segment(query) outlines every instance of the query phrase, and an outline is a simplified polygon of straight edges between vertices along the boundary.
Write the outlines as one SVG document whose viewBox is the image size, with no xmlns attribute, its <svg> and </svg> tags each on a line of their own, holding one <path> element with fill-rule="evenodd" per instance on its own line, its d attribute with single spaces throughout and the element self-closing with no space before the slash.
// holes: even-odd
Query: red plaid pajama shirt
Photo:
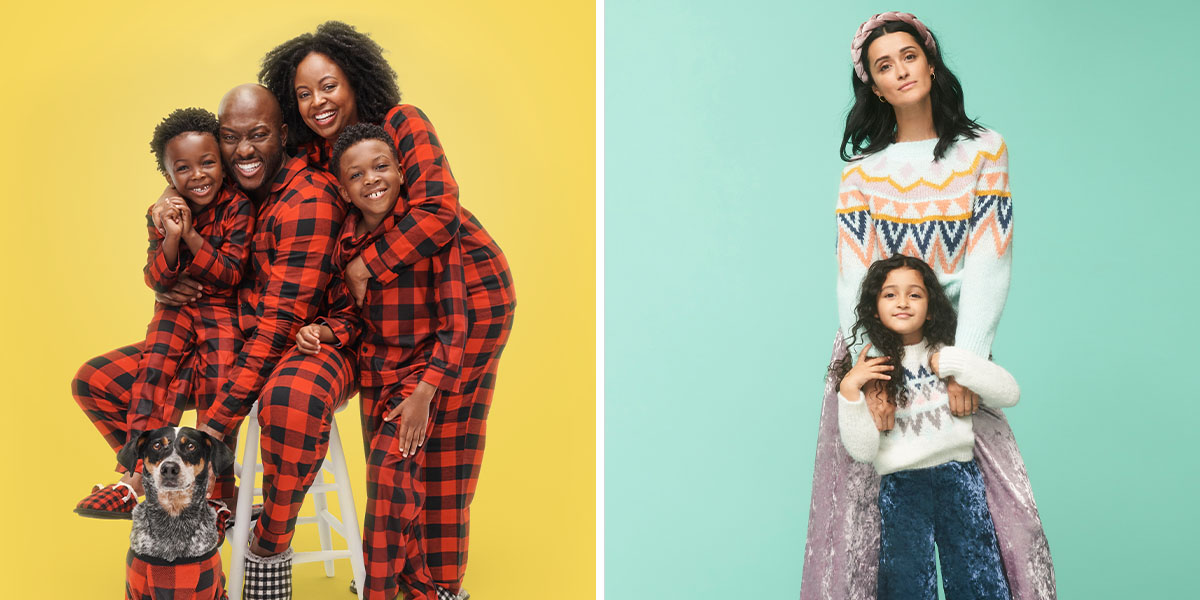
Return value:
<svg viewBox="0 0 1200 600">
<path fill-rule="evenodd" d="M 127 430 L 133 435 L 159 427 L 178 424 L 186 407 L 193 404 L 202 412 L 210 406 L 241 344 L 242 334 L 238 328 L 237 291 L 244 269 L 244 261 L 254 229 L 254 205 L 246 195 L 226 181 L 212 204 L 193 216 L 193 228 L 203 237 L 203 244 L 194 256 L 185 242 L 180 242 L 177 264 L 169 266 L 161 246 L 164 238 L 147 216 L 149 243 L 144 271 L 146 284 L 158 292 L 169 291 L 184 274 L 202 284 L 205 294 L 195 303 L 177 307 L 155 303 L 154 315 L 149 325 L 132 391 L 133 399 L 127 418 Z M 218 479 L 215 497 L 228 498 L 233 496 L 234 482 L 231 471 Z M 236 436 L 225 440 L 232 448 L 236 447 Z M 184 365 L 184 359 L 194 351 L 192 358 Z"/>
<path fill-rule="evenodd" d="M 298 328 L 317 319 L 326 290 L 334 275 L 332 263 L 337 234 L 345 213 L 332 178 L 325 172 L 311 168 L 304 158 L 288 158 L 272 185 L 270 197 L 258 208 L 257 231 L 251 244 L 251 278 L 244 282 L 240 294 L 241 326 L 247 337 L 229 372 L 230 376 L 202 420 L 225 436 L 231 435 L 258 399 L 264 484 L 263 510 L 254 535 L 268 552 L 284 551 L 290 544 L 298 512 L 326 452 L 333 412 L 353 391 L 353 367 L 347 356 L 335 348 L 324 348 L 316 357 L 298 353 L 293 344 Z"/>
<path fill-rule="evenodd" d="M 439 389 L 437 400 L 456 389 L 465 341 L 467 320 L 461 249 L 456 239 L 431 258 L 420 260 L 385 286 L 371 279 L 358 318 L 335 315 L 325 321 L 343 346 L 353 338 L 344 332 L 360 330 L 357 358 L 360 386 L 362 430 L 368 470 L 368 501 L 364 526 L 364 550 L 367 573 L 363 598 L 391 600 L 403 586 L 408 598 L 436 599 L 436 590 L 424 556 L 420 514 L 426 490 L 421 474 L 425 456 L 423 449 L 406 458 L 400 453 L 397 422 L 384 422 L 383 417 L 413 393 L 422 380 Z M 353 210 L 346 220 L 338 243 L 337 266 L 341 269 L 364 247 L 396 227 L 402 216 L 390 215 L 372 232 L 356 234 L 361 215 Z M 330 305 L 354 307 L 343 284 L 331 290 Z M 429 435 L 440 402 L 431 407 L 429 422 L 424 424 Z"/>
<path fill-rule="evenodd" d="M 426 498 L 421 516 L 429 569 L 439 586 L 455 592 L 460 589 L 466 565 L 469 536 L 469 508 L 477 485 L 484 447 L 486 428 L 499 360 L 512 326 L 515 301 L 512 278 L 504 254 L 476 218 L 458 203 L 458 188 L 432 124 L 421 110 L 411 105 L 399 105 L 390 110 L 382 124 L 395 144 L 406 188 L 405 204 L 396 203 L 397 226 L 361 250 L 363 260 L 379 286 L 389 285 L 415 263 L 432 256 L 458 236 L 461 245 L 467 298 L 467 342 L 457 389 L 441 399 L 432 435 L 424 446 Z M 305 145 L 311 162 L 328 169 L 329 144 L 322 142 Z"/>
<path fill-rule="evenodd" d="M 203 556 L 166 561 L 153 557 L 143 556 L 129 549 L 126 560 L 126 600 L 159 600 L 167 598 L 176 598 L 194 600 L 228 600 L 218 546 Z"/>
</svg>

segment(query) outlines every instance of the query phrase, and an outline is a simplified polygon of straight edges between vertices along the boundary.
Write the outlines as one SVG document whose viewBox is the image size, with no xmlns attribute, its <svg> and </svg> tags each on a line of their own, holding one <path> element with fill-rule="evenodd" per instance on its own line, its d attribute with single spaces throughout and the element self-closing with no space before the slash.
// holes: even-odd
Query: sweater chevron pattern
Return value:
<svg viewBox="0 0 1200 600">
<path fill-rule="evenodd" d="M 1013 215 L 1009 189 L 1007 145 L 998 133 L 984 129 L 977 138 L 958 140 L 939 162 L 932 159 L 937 139 L 891 144 L 880 152 L 851 161 L 843 171 L 836 210 L 838 229 L 837 243 L 839 320 L 843 331 L 848 334 L 854 321 L 853 312 L 863 277 L 871 263 L 898 253 L 922 259 L 933 268 L 960 316 L 955 344 L 987 358 L 1006 297 L 1010 280 Z M 855 358 L 865 341 L 860 339 L 849 349 Z"/>
</svg>

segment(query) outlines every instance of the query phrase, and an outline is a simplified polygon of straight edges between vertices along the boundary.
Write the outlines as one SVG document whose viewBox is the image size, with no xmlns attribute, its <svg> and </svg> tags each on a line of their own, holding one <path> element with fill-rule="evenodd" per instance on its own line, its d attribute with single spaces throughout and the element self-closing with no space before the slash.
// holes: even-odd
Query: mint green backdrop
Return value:
<svg viewBox="0 0 1200 600">
<path fill-rule="evenodd" d="M 906 4 L 609 0 L 605 6 L 605 581 L 608 598 L 796 598 L 799 590 L 823 377 L 836 327 L 833 211 L 841 163 L 836 153 L 850 98 L 849 41 L 860 22 L 884 9 L 913 11 L 933 29 L 965 91 L 968 112 L 1009 142 L 1015 216 L 1014 277 L 993 353 L 1023 386 L 1022 402 L 1007 412 L 1022 449 L 1054 556 L 1060 598 L 1182 598 L 1196 590 L 1199 390 L 1197 245 L 1200 89 L 1200 11 L 1192 3 L 910 2 Z"/>
</svg>

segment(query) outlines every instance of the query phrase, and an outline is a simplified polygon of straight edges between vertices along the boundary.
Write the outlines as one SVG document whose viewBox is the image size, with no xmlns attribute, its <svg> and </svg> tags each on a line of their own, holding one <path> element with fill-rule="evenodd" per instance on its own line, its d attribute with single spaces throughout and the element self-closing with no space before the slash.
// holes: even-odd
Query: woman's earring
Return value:
<svg viewBox="0 0 1200 600">
<path fill-rule="evenodd" d="M 879 95 L 878 98 L 881 103 L 886 103 L 886 102 L 885 98 L 881 95 Z"/>
<path fill-rule="evenodd" d="M 931 70 L 931 80 L 937 79 L 936 78 L 936 72 L 932 72 Z"/>
</svg>

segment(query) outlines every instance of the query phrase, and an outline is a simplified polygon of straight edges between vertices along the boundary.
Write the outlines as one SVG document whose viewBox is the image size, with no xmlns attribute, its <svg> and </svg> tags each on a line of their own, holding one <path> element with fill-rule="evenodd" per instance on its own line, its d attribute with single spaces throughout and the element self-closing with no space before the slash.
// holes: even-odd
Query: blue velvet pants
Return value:
<svg viewBox="0 0 1200 600">
<path fill-rule="evenodd" d="M 935 563 L 935 542 L 942 567 L 942 577 L 947 600 L 1011 600 L 1001 560 L 994 528 L 987 505 L 982 475 L 974 460 L 967 462 L 953 461 L 930 468 L 895 472 L 881 477 L 879 504 L 881 516 L 881 545 L 878 576 L 878 600 L 936 600 L 938 596 Z"/>
</svg>

